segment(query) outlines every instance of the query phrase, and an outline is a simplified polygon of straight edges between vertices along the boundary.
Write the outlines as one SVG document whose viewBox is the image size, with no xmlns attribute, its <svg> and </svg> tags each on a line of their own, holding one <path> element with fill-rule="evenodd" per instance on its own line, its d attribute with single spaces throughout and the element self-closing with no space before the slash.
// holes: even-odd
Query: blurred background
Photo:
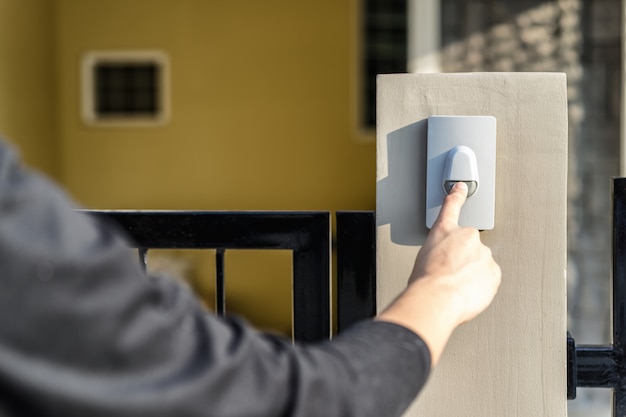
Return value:
<svg viewBox="0 0 626 417">
<path fill-rule="evenodd" d="M 379 73 L 497 71 L 565 71 L 568 79 L 570 142 L 569 148 L 568 281 L 569 328 L 579 344 L 608 343 L 610 335 L 610 178 L 621 173 L 622 63 L 623 13 L 621 0 L 269 0 L 265 1 L 165 0 L 0 0 L 0 134 L 19 148 L 26 163 L 56 180 L 85 207 L 103 209 L 279 210 L 375 210 L 375 75 Z M 264 329 L 289 334 L 291 326 L 290 285 L 290 256 L 289 252 L 227 251 L 227 310 L 245 316 Z M 198 251 L 150 251 L 150 268 L 189 282 L 209 308 L 213 304 L 213 255 Z M 609 393 L 605 390 L 579 390 L 579 398 L 570 404 L 570 416 L 609 416 Z"/>
</svg>

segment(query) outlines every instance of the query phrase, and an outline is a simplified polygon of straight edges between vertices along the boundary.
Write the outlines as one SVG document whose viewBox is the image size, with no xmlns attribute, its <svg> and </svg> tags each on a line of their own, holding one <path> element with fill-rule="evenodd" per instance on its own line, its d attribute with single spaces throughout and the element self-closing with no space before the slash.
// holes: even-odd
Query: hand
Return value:
<svg viewBox="0 0 626 417">
<path fill-rule="evenodd" d="M 464 322 L 472 319 L 486 309 L 493 299 L 500 284 L 501 274 L 500 269 L 494 260 L 490 249 L 481 243 L 478 229 L 458 226 L 458 221 L 461 209 L 466 199 L 467 191 L 467 184 L 458 181 L 444 201 L 438 218 L 417 257 L 414 269 L 409 282 L 411 284 L 421 279 L 431 281 L 429 284 L 447 287 L 451 291 L 456 292 L 464 308 L 459 321 Z"/>
<path fill-rule="evenodd" d="M 433 366 L 437 363 L 452 332 L 458 325 L 474 318 L 488 307 L 497 292 L 501 278 L 500 268 L 493 259 L 490 250 L 481 243 L 477 229 L 459 227 L 458 220 L 461 208 L 467 197 L 467 184 L 458 181 L 444 201 L 439 216 L 418 255 L 406 290 L 386 309 L 378 316 L 376 320 L 388 321 L 407 327 L 422 337 L 430 349 Z"/>
</svg>

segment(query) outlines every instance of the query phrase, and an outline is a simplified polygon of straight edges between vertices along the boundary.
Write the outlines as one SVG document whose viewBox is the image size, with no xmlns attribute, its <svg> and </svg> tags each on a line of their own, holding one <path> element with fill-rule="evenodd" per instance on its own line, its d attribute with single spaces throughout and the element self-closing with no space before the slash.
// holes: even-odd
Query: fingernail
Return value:
<svg viewBox="0 0 626 417">
<path fill-rule="evenodd" d="M 468 190 L 468 186 L 465 182 L 461 181 L 455 183 L 454 188 L 461 188 L 467 191 Z"/>
</svg>

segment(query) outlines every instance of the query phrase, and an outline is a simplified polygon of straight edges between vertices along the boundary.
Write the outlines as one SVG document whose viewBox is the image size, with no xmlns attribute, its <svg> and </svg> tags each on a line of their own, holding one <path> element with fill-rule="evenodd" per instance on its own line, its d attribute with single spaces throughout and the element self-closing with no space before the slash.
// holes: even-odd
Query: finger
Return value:
<svg viewBox="0 0 626 417">
<path fill-rule="evenodd" d="M 443 223 L 457 225 L 459 218 L 461 209 L 466 200 L 468 191 L 468 187 L 466 183 L 459 181 L 454 185 L 449 194 L 445 197 L 436 223 Z"/>
</svg>

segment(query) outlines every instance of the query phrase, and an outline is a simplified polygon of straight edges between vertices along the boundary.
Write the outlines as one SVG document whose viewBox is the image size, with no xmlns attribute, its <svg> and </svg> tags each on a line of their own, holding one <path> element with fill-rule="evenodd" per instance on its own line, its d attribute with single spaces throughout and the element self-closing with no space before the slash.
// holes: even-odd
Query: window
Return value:
<svg viewBox="0 0 626 417">
<path fill-rule="evenodd" d="M 407 0 L 362 0 L 363 20 L 362 28 L 363 32 L 362 69 L 363 73 L 362 80 L 363 98 L 364 102 L 362 108 L 360 118 L 362 127 L 374 127 L 376 119 L 376 74 L 405 73 L 407 69 L 408 40 L 407 33 Z"/>
<path fill-rule="evenodd" d="M 83 92 L 82 115 L 85 122 L 92 125 L 130 125 L 147 126 L 165 123 L 168 117 L 167 60 L 165 54 L 155 51 L 114 51 L 112 52 L 92 52 L 87 54 L 83 61 Z"/>
</svg>

